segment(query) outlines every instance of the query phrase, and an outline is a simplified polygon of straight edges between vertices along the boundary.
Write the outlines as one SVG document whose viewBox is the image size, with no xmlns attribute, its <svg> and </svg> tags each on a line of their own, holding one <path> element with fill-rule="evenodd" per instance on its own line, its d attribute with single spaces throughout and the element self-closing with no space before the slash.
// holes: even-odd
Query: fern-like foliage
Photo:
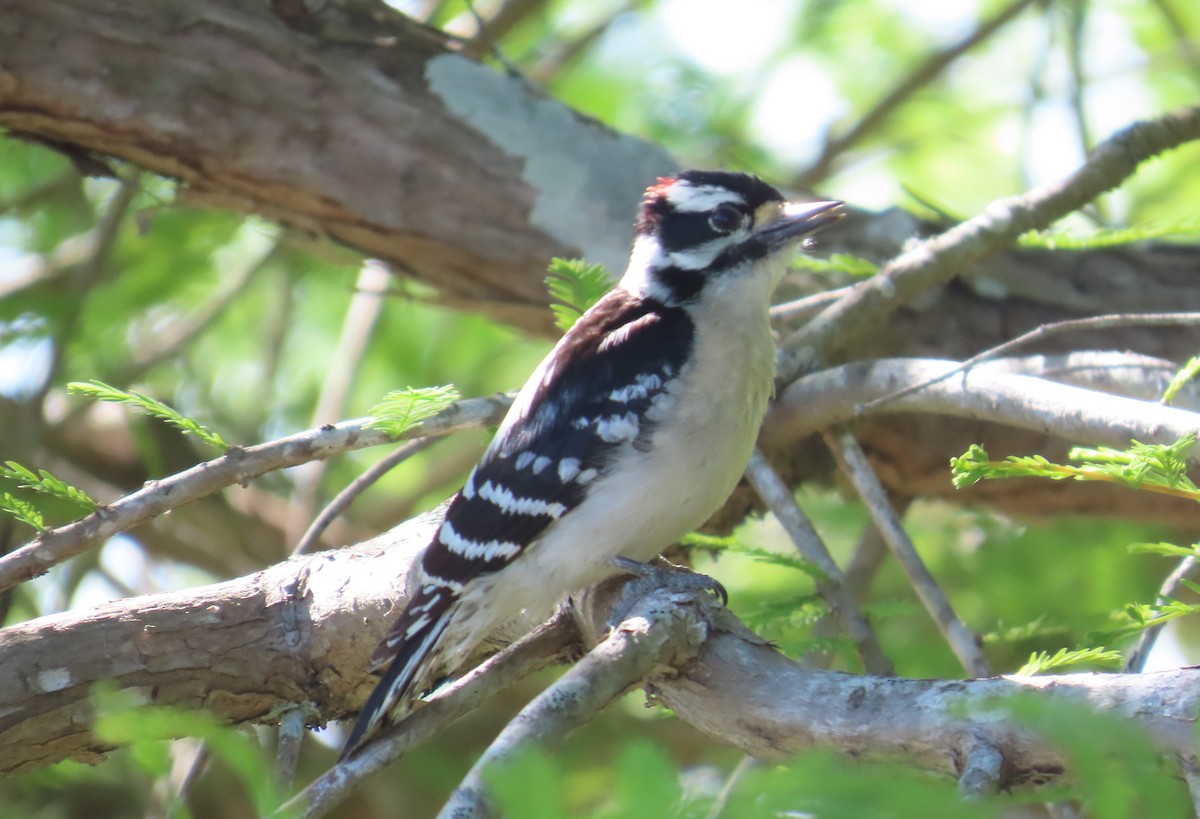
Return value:
<svg viewBox="0 0 1200 819">
<path fill-rule="evenodd" d="M 856 278 L 868 278 L 878 273 L 878 265 L 867 259 L 843 253 L 834 253 L 827 260 L 805 255 L 797 257 L 794 266 L 800 269 L 808 270 L 818 274 L 839 274 L 852 276 Z"/>
<path fill-rule="evenodd" d="M 0 466 L 0 477 L 16 483 L 22 488 L 61 499 L 90 512 L 97 508 L 98 504 L 86 492 L 68 484 L 45 470 L 34 471 L 10 459 Z"/>
<path fill-rule="evenodd" d="M 29 502 L 16 497 L 7 492 L 0 492 L 0 512 L 10 516 L 40 532 L 45 531 L 46 527 L 43 516 L 35 506 Z"/>
<path fill-rule="evenodd" d="M 96 400 L 127 404 L 137 407 L 147 414 L 177 428 L 186 434 L 194 435 L 205 443 L 223 451 L 230 448 L 220 435 L 158 400 L 139 392 L 122 390 L 97 380 L 88 382 L 72 382 L 67 385 L 69 394 L 82 395 Z"/>
<path fill-rule="evenodd" d="M 1074 649 L 1060 649 L 1053 655 L 1043 652 L 1034 652 L 1023 666 L 1015 672 L 1016 676 L 1028 677 L 1054 670 L 1074 666 L 1085 665 L 1118 669 L 1124 664 L 1124 657 L 1120 652 L 1102 647 Z"/>
<path fill-rule="evenodd" d="M 448 409 L 461 398 L 453 384 L 435 387 L 409 388 L 390 392 L 370 410 L 371 421 L 367 424 L 368 428 L 379 429 L 394 437 L 400 437 L 422 421 Z"/>
<path fill-rule="evenodd" d="M 964 488 L 985 479 L 1024 477 L 1102 481 L 1200 501 L 1200 491 L 1186 474 L 1188 457 L 1195 444 L 1195 435 L 1189 434 L 1168 445 L 1146 444 L 1134 441 L 1126 451 L 1107 448 L 1073 448 L 1069 454 L 1070 459 L 1082 462 L 1077 465 L 1056 464 L 1039 455 L 1025 456 L 1010 456 L 1003 461 L 992 461 L 981 446 L 973 445 L 962 455 L 951 459 L 952 480 L 956 488 Z"/>
<path fill-rule="evenodd" d="M 1152 604 L 1134 603 L 1111 615 L 1108 627 L 1096 630 L 1085 636 L 1087 642 L 1108 644 L 1137 635 L 1149 628 L 1160 626 L 1172 620 L 1191 615 L 1200 614 L 1200 604 L 1193 604 L 1170 598 L 1165 598 L 1161 602 Z M 1200 585 L 1184 579 L 1181 584 L 1194 592 L 1200 592 Z"/>
<path fill-rule="evenodd" d="M 1033 231 L 1021 235 L 1017 241 L 1018 246 L 1025 248 L 1051 250 L 1081 250 L 1106 248 L 1174 236 L 1194 236 L 1200 234 L 1200 220 L 1193 219 L 1116 229 L 1101 229 L 1082 235 L 1061 232 Z"/>
<path fill-rule="evenodd" d="M 819 580 L 827 579 L 826 575 L 816 565 L 793 554 L 778 552 L 751 546 L 730 537 L 722 537 L 693 532 L 681 538 L 680 543 L 685 546 L 720 551 L 745 556 L 756 561 L 783 568 L 794 569 Z"/>
<path fill-rule="evenodd" d="M 611 289 L 613 281 L 605 266 L 578 259 L 569 260 L 556 257 L 551 260 L 545 281 L 551 300 L 550 308 L 555 318 L 555 325 L 564 332 L 570 329 L 580 316 Z"/>
</svg>

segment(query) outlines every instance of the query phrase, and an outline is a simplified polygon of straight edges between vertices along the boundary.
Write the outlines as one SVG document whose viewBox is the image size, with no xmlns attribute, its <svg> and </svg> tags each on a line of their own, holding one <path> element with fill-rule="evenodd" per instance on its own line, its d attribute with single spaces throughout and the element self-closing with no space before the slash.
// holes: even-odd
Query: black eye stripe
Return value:
<svg viewBox="0 0 1200 819">
<path fill-rule="evenodd" d="M 716 231 L 711 223 L 714 213 L 710 211 L 691 213 L 668 213 L 663 216 L 658 227 L 658 236 L 663 249 L 669 253 L 699 246 L 717 238 L 728 235 L 729 230 Z M 736 223 L 730 229 L 736 229 Z M 739 214 L 744 220 L 744 215 Z"/>
</svg>

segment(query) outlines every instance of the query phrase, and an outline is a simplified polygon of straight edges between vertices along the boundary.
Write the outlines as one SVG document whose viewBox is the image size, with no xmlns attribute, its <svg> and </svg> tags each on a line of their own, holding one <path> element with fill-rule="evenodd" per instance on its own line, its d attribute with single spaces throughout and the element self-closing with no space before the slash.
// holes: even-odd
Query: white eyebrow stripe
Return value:
<svg viewBox="0 0 1200 819">
<path fill-rule="evenodd" d="M 676 211 L 686 213 L 708 211 L 723 203 L 742 204 L 742 198 L 737 194 L 725 188 L 710 185 L 694 186 L 684 183 L 677 183 L 666 190 L 666 198 Z"/>
</svg>

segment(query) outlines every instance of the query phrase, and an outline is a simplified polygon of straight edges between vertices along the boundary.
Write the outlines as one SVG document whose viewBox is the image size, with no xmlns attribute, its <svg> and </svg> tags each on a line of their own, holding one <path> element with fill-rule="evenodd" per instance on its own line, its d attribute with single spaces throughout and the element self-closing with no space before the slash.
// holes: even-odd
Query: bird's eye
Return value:
<svg viewBox="0 0 1200 819">
<path fill-rule="evenodd" d="M 726 203 L 715 208 L 708 219 L 709 226 L 715 231 L 722 234 L 729 234 L 741 227 L 743 220 L 743 213 L 733 205 Z"/>
</svg>

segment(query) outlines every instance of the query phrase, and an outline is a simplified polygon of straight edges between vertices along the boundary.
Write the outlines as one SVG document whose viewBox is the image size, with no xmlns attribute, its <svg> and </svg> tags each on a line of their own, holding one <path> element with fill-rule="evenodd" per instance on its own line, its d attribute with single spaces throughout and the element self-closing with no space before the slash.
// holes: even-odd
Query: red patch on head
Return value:
<svg viewBox="0 0 1200 819">
<path fill-rule="evenodd" d="M 655 184 L 650 186 L 646 189 L 643 201 L 649 201 L 664 196 L 669 189 L 679 181 L 674 177 L 658 177 Z"/>
<path fill-rule="evenodd" d="M 666 199 L 668 190 L 680 180 L 674 177 L 658 177 L 655 184 L 650 186 L 646 189 L 635 225 L 635 232 L 640 235 L 652 233 L 663 212 L 667 208 Z"/>
</svg>

